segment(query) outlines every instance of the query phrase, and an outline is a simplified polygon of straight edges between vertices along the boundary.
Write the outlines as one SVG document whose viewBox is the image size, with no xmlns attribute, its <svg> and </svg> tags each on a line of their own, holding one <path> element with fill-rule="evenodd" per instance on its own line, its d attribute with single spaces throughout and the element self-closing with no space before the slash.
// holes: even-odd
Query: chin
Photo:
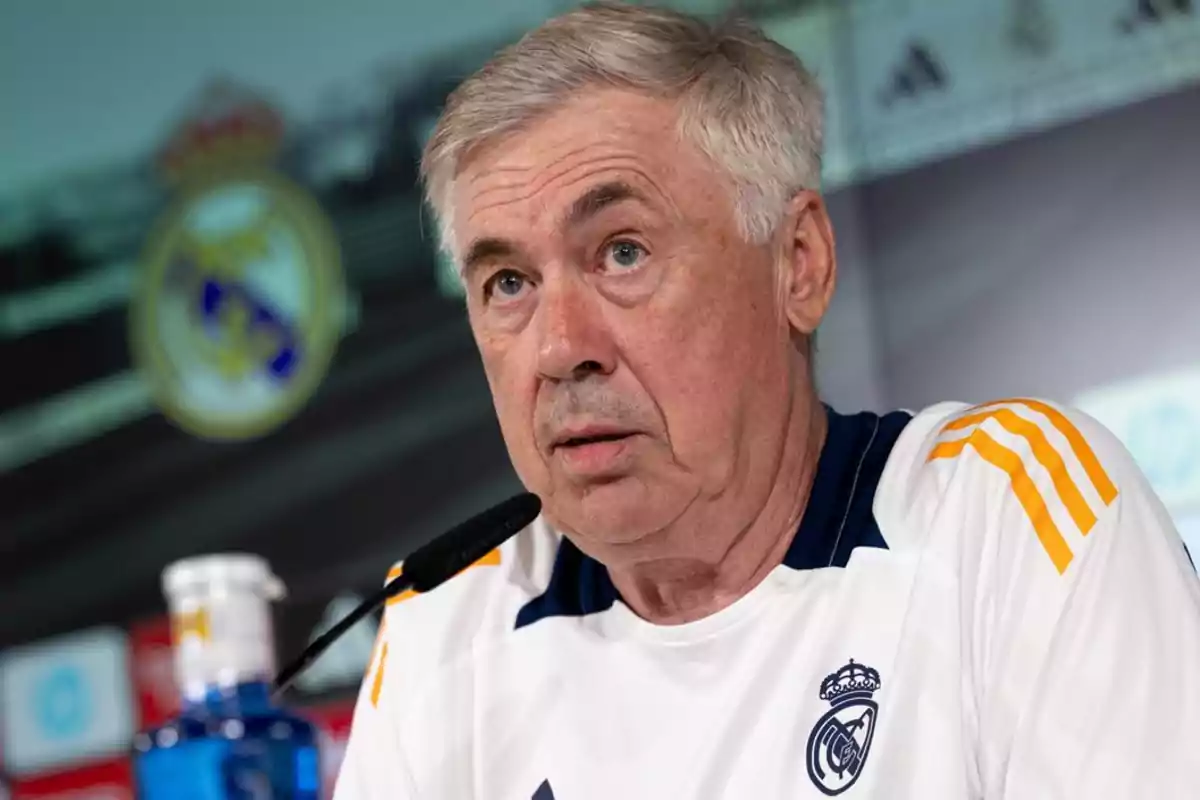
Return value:
<svg viewBox="0 0 1200 800">
<path fill-rule="evenodd" d="M 547 518 L 572 538 L 579 548 L 604 561 L 604 555 L 613 555 L 613 548 L 624 549 L 645 541 L 677 517 L 685 503 L 670 504 L 667 493 L 654 491 L 638 481 L 624 479 L 556 492 L 547 509 Z M 679 505 L 673 512 L 668 506 Z"/>
</svg>

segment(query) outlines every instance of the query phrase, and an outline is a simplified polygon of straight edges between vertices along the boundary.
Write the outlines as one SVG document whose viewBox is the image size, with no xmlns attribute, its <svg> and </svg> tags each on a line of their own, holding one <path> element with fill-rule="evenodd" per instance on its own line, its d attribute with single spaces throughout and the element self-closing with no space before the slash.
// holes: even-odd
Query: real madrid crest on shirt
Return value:
<svg viewBox="0 0 1200 800">
<path fill-rule="evenodd" d="M 312 197 L 269 166 L 283 139 L 280 115 L 263 102 L 223 86 L 210 90 L 199 113 L 179 127 L 159 162 L 177 197 L 148 240 L 137 291 L 130 308 L 134 359 L 149 381 L 161 411 L 182 429 L 206 438 L 239 439 L 263 435 L 290 419 L 310 398 L 325 375 L 341 330 L 344 296 L 339 254 L 332 228 Z"/>
<path fill-rule="evenodd" d="M 838 795 L 850 788 L 858 779 L 866 762 L 875 729 L 878 707 L 872 697 L 882 684 L 877 670 L 850 660 L 848 664 L 825 678 L 820 687 L 820 698 L 833 706 L 817 722 L 810 735 L 807 747 L 807 764 L 809 776 L 818 789 L 830 796 Z"/>
</svg>

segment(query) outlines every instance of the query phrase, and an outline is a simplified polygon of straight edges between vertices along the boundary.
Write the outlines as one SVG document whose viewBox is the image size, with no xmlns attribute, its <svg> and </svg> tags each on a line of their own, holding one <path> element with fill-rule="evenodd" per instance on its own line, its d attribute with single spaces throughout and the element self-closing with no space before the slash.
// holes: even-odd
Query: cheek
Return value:
<svg viewBox="0 0 1200 800">
<path fill-rule="evenodd" d="M 780 310 L 777 290 L 771 265 L 761 260 L 747 258 L 740 267 L 737 258 L 702 290 L 703 323 L 696 326 L 695 344 L 705 351 L 704 359 L 722 374 L 716 377 L 729 392 L 749 388 L 748 383 L 780 377 L 780 367 L 786 363 L 791 346 L 787 320 Z"/>
<path fill-rule="evenodd" d="M 785 401 L 790 377 L 788 356 L 790 345 L 785 323 L 776 312 L 770 280 L 760 280 L 759 285 L 719 278 L 702 287 L 694 287 L 687 297 L 674 297 L 652 311 L 649 318 L 654 320 L 637 347 L 643 356 L 640 373 L 665 416 L 674 449 L 682 461 L 708 460 L 715 469 L 729 460 L 736 445 L 760 417 L 773 418 L 767 407 Z"/>
</svg>

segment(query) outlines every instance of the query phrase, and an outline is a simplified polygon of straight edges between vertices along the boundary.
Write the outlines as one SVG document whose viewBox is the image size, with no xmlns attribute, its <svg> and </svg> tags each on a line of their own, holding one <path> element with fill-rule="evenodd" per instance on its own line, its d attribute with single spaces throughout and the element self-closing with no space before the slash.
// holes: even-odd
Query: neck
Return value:
<svg viewBox="0 0 1200 800">
<path fill-rule="evenodd" d="M 642 618 L 658 624 L 679 624 L 695 621 L 721 610 L 747 594 L 783 561 L 807 504 L 828 425 L 824 408 L 814 396 L 797 402 L 788 420 L 782 453 L 766 501 L 748 521 L 734 526 L 708 551 L 710 557 L 697 556 L 694 548 L 703 527 L 706 540 L 712 536 L 711 519 L 680 518 L 679 523 L 692 530 L 675 531 L 666 540 L 681 544 L 660 556 L 618 568 L 609 568 L 610 577 L 625 603 Z"/>
</svg>

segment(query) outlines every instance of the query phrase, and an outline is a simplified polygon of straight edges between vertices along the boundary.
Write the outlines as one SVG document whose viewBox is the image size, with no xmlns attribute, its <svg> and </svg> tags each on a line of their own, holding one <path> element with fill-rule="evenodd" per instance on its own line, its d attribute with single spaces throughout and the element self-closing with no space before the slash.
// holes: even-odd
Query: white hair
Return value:
<svg viewBox="0 0 1200 800">
<path fill-rule="evenodd" d="M 734 19 L 715 24 L 676 11 L 610 2 L 592 3 L 548 21 L 502 51 L 451 94 L 423 154 L 421 170 L 428 201 L 437 218 L 443 246 L 455 259 L 453 184 L 468 158 L 478 149 L 525 129 L 586 89 L 608 87 L 632 90 L 678 102 L 680 132 L 730 177 L 735 188 L 734 207 L 740 231 L 749 242 L 765 243 L 781 222 L 789 199 L 799 190 L 819 187 L 824 106 L 819 86 L 797 56 L 746 21 Z"/>
</svg>

